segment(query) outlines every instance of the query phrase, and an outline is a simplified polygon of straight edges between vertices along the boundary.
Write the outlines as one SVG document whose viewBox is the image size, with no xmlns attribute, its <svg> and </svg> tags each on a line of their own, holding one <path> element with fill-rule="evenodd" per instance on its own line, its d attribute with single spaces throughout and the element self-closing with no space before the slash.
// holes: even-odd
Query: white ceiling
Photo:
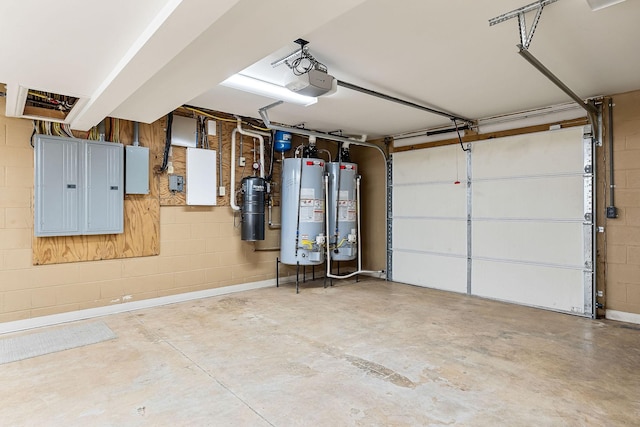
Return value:
<svg viewBox="0 0 640 427">
<path fill-rule="evenodd" d="M 0 2 L 0 16 L 4 17 L 0 32 L 0 82 L 6 83 L 8 112 L 19 86 L 83 97 L 89 100 L 71 124 L 74 128 L 87 130 L 108 115 L 148 123 L 184 104 L 258 118 L 258 109 L 274 101 L 218 85 L 222 80 L 239 71 L 280 84 L 289 71 L 285 65 L 274 69 L 268 64 L 298 47 L 292 41 L 300 37 L 310 41 L 310 51 L 339 80 L 474 119 L 562 103 L 569 98 L 517 54 L 518 28 L 516 19 L 490 27 L 488 19 L 523 6 L 533 0 L 327 0 L 311 2 L 288 0 L 114 0 L 104 3 L 70 0 Z M 546 7 L 529 50 L 582 98 L 640 89 L 640 24 L 640 1 L 629 0 L 593 13 L 585 0 L 560 0 Z M 448 124 L 448 119 L 339 87 L 337 93 L 307 108 L 287 103 L 270 110 L 270 119 L 290 125 L 304 123 L 307 128 L 377 137 Z"/>
</svg>

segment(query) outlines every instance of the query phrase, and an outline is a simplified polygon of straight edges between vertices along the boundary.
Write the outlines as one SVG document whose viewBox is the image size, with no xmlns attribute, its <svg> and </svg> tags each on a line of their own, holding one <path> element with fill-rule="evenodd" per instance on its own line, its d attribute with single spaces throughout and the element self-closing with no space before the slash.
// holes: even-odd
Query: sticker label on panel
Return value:
<svg viewBox="0 0 640 427">
<path fill-rule="evenodd" d="M 300 222 L 310 223 L 323 222 L 324 218 L 324 201 L 321 199 L 301 199 L 300 204 Z"/>
</svg>

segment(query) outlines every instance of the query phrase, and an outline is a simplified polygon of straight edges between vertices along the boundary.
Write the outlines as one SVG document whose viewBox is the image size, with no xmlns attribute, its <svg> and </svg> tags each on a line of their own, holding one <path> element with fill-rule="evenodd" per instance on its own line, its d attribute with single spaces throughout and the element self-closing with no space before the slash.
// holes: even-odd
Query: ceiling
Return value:
<svg viewBox="0 0 640 427">
<path fill-rule="evenodd" d="M 218 85 L 239 71 L 280 85 L 289 71 L 285 64 L 274 69 L 269 64 L 299 47 L 292 41 L 300 37 L 309 41 L 310 52 L 339 80 L 472 119 L 482 118 L 563 103 L 570 99 L 517 54 L 518 25 L 515 19 L 490 27 L 487 20 L 526 5 L 530 0 L 324 0 L 318 3 L 289 0 L 112 0 L 107 3 L 67 0 L 52 2 L 26 0 L 0 3 L 0 15 L 5 18 L 0 29 L 0 82 L 7 83 L 7 113 L 15 105 L 19 86 L 80 97 L 87 101 L 72 119 L 72 128 L 87 130 L 108 116 L 150 123 L 183 104 L 252 117 L 274 100 Z M 593 12 L 585 0 L 560 0 L 545 7 L 529 51 L 582 98 L 640 89 L 640 24 L 640 2 L 630 0 Z M 270 110 L 270 120 L 292 125 L 303 123 L 310 129 L 380 137 L 450 124 L 449 119 L 339 87 L 337 92 L 307 107 L 286 103 Z"/>
</svg>

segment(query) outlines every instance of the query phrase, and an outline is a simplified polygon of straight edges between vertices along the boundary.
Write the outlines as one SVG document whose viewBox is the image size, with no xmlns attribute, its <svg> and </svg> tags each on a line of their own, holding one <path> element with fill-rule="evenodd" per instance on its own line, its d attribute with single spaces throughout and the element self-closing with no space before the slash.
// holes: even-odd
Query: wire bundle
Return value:
<svg viewBox="0 0 640 427">
<path fill-rule="evenodd" d="M 300 76 L 305 74 L 312 70 L 316 69 L 322 71 L 327 72 L 327 67 L 323 64 L 316 60 L 308 51 L 308 47 L 302 47 L 300 50 L 299 56 L 290 63 L 288 60 L 285 60 L 285 64 L 291 69 L 296 76 Z"/>
</svg>

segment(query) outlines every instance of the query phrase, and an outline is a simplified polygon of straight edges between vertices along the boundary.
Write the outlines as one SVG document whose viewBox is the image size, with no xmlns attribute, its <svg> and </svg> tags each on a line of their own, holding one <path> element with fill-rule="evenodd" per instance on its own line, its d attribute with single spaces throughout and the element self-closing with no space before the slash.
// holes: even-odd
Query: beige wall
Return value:
<svg viewBox="0 0 640 427">
<path fill-rule="evenodd" d="M 241 241 L 229 208 L 161 207 L 161 252 L 159 256 L 151 257 L 42 266 L 32 266 L 33 196 L 33 151 L 29 144 L 31 121 L 21 119 L 9 119 L 0 114 L 0 322 L 16 320 L 149 298 L 275 278 L 275 252 L 253 252 L 253 245 Z M 640 314 L 640 91 L 614 96 L 616 200 L 620 215 L 618 219 L 604 221 L 606 242 L 604 274 L 606 308 Z M 366 269 L 384 269 L 386 264 L 385 181 L 384 166 L 379 153 L 369 148 L 353 147 L 352 155 L 363 176 L 363 262 Z M 4 112 L 4 99 L 0 98 L 0 111 Z M 600 182 L 606 177 L 606 173 L 599 173 Z"/>
<path fill-rule="evenodd" d="M 618 208 L 619 217 L 615 219 L 604 219 L 606 245 L 605 290 L 605 304 L 607 309 L 640 314 L 640 91 L 613 96 L 614 134 L 614 157 L 615 203 Z M 601 175 L 608 188 L 608 163 L 606 173 Z M 608 190 L 605 203 L 608 204 Z M 607 142 L 605 138 L 605 149 Z"/>
<path fill-rule="evenodd" d="M 4 99 L 0 98 L 0 212 L 0 322 L 4 322 L 155 297 L 270 279 L 275 278 L 275 258 L 279 252 L 253 252 L 253 244 L 241 241 L 229 207 L 198 208 L 182 206 L 161 208 L 161 251 L 159 256 L 127 259 L 38 266 L 32 266 L 33 204 L 33 151 L 29 141 L 32 130 L 31 120 L 4 118 Z"/>
<path fill-rule="evenodd" d="M 386 269 L 386 175 L 385 162 L 380 152 L 373 148 L 352 145 L 350 151 L 352 160 L 357 163 L 362 177 L 361 183 L 362 215 L 361 231 L 362 235 L 362 264 L 364 269 L 377 271 Z"/>
</svg>

